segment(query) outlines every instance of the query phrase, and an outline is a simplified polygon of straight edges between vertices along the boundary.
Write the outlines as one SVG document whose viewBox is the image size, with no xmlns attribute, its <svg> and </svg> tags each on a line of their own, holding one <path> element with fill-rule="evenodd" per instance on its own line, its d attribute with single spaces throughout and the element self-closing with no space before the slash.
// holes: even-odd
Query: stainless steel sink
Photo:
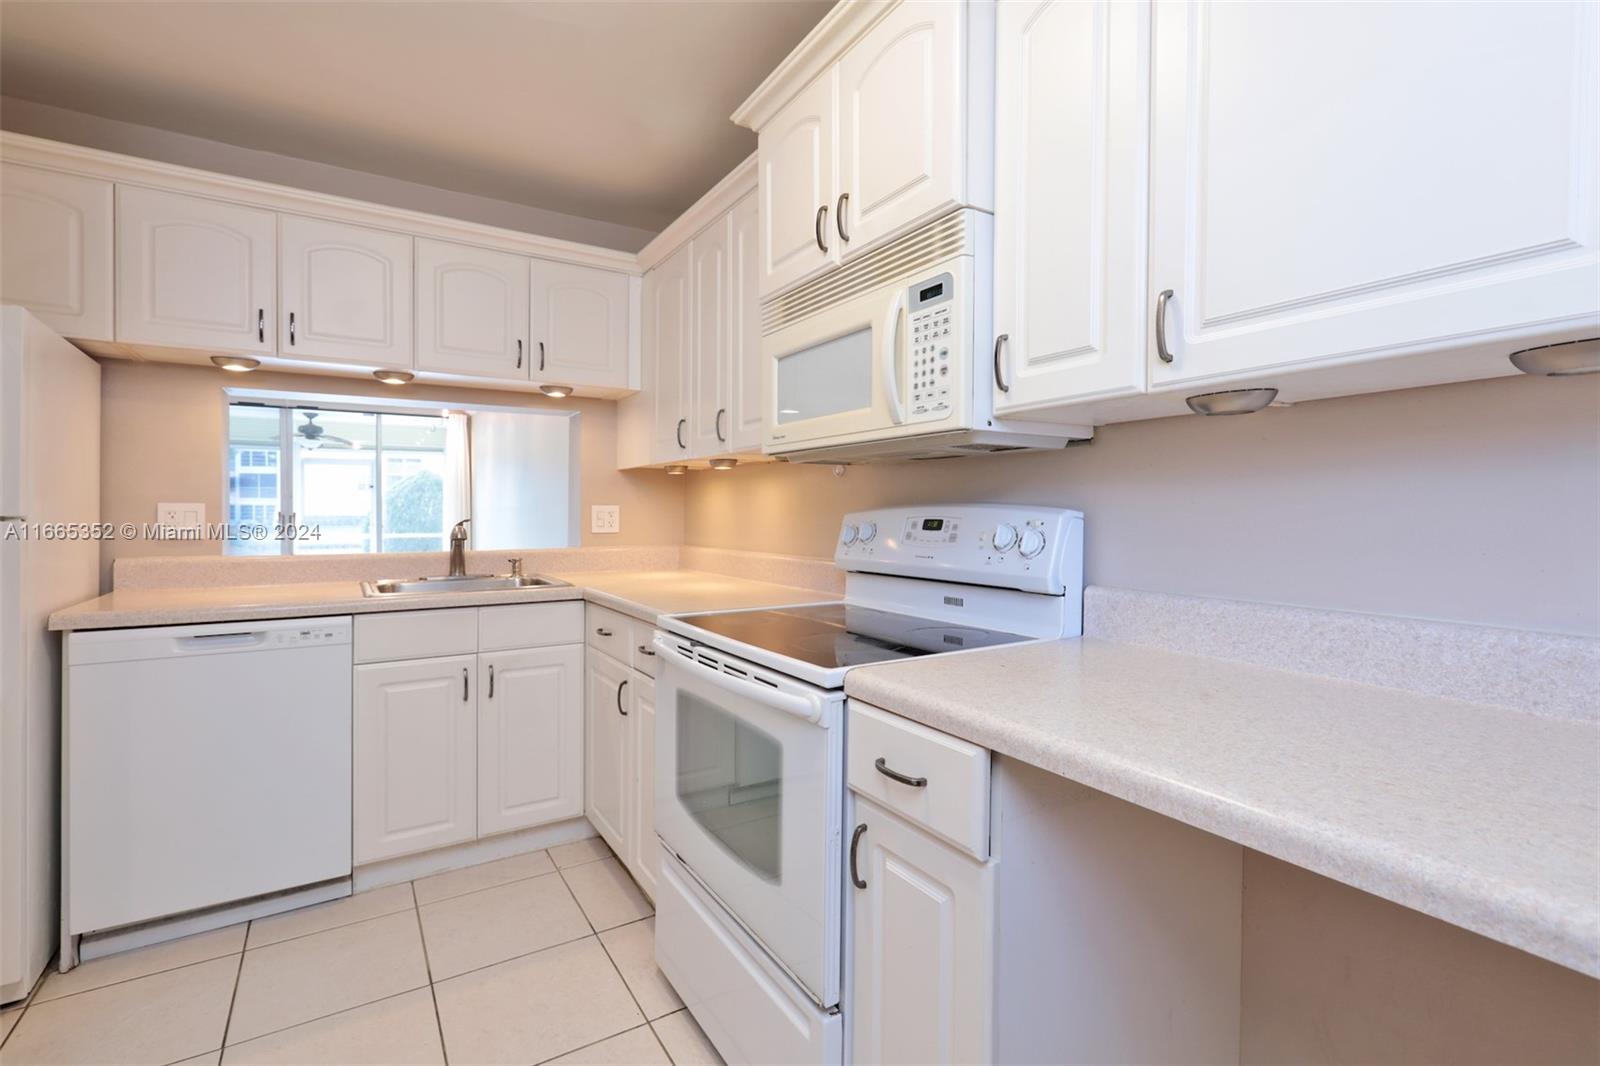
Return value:
<svg viewBox="0 0 1600 1066">
<path fill-rule="evenodd" d="M 468 575 L 458 576 L 440 576 L 403 579 L 389 579 L 362 582 L 363 594 L 368 597 L 492 591 L 507 591 L 538 587 L 570 587 L 569 583 L 553 578 L 538 576 Z"/>
</svg>

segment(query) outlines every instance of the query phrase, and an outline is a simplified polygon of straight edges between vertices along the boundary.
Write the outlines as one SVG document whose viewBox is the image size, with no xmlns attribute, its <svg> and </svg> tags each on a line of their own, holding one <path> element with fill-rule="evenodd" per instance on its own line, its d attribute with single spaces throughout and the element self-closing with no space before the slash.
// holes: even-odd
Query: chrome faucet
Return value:
<svg viewBox="0 0 1600 1066">
<path fill-rule="evenodd" d="M 464 546 L 468 538 L 466 527 L 471 519 L 464 519 L 457 522 L 452 529 L 449 537 L 450 545 L 449 577 L 460 577 L 465 576 Z"/>
</svg>

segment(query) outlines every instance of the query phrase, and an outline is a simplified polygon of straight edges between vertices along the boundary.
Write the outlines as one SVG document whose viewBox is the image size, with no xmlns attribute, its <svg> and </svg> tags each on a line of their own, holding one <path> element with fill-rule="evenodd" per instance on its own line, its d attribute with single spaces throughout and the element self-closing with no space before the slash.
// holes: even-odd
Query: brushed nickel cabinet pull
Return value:
<svg viewBox="0 0 1600 1066">
<path fill-rule="evenodd" d="M 858 889 L 867 889 L 867 883 L 859 876 L 858 867 L 858 850 L 859 842 L 868 827 L 863 822 L 857 826 L 852 834 L 849 859 L 850 863 L 850 875 L 853 885 Z"/>
<path fill-rule="evenodd" d="M 828 211 L 828 205 L 824 204 L 817 209 L 814 225 L 814 233 L 816 242 L 820 250 L 825 253 L 829 250 L 824 238 L 824 228 Z"/>
<path fill-rule="evenodd" d="M 524 351 L 524 341 L 518 338 L 517 343 L 517 356 L 516 369 L 521 369 L 523 365 Z"/>
<path fill-rule="evenodd" d="M 258 308 L 258 343 L 264 343 L 264 331 L 265 321 L 264 308 Z"/>
<path fill-rule="evenodd" d="M 1167 289 L 1159 294 L 1156 305 L 1155 320 L 1156 342 L 1158 356 L 1162 362 L 1169 364 L 1173 363 L 1173 355 L 1168 349 L 1166 343 L 1166 316 L 1167 306 L 1174 294 L 1173 290 Z"/>
<path fill-rule="evenodd" d="M 920 788 L 927 786 L 927 777 L 914 777 L 902 774 L 888 767 L 884 757 L 880 757 L 875 760 L 874 765 L 877 771 L 893 780 L 911 787 Z"/>
<path fill-rule="evenodd" d="M 617 709 L 620 715 L 627 717 L 629 712 L 623 708 L 623 694 L 629 683 L 627 680 L 623 680 L 617 689 L 616 702 Z"/>
<path fill-rule="evenodd" d="M 1002 393 L 1009 393 L 1011 387 L 1002 379 L 1001 368 L 1001 354 L 1002 346 L 1008 343 L 1009 334 L 1001 334 L 996 337 L 993 352 L 993 373 L 996 386 Z"/>
<path fill-rule="evenodd" d="M 290 312 L 288 322 L 289 340 L 292 347 L 296 344 L 296 316 L 294 312 Z"/>
<path fill-rule="evenodd" d="M 846 206 L 849 200 L 849 193 L 845 192 L 840 195 L 837 202 L 835 223 L 842 242 L 848 243 L 850 237 L 846 229 Z"/>
<path fill-rule="evenodd" d="M 488 666 L 488 698 L 493 700 L 495 689 L 495 677 L 493 663 Z"/>
<path fill-rule="evenodd" d="M 468 670 L 464 667 L 462 670 L 463 684 L 463 701 L 466 702 L 470 699 L 469 678 Z"/>
</svg>

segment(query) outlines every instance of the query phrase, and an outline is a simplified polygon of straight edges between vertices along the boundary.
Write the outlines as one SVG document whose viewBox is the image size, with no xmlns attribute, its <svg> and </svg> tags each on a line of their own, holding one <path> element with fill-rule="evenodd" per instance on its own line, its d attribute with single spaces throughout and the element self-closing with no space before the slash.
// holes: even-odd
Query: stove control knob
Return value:
<svg viewBox="0 0 1600 1066">
<path fill-rule="evenodd" d="M 857 526 L 852 523 L 845 523 L 842 532 L 840 540 L 841 544 L 848 546 L 856 541 L 858 533 Z"/>
<path fill-rule="evenodd" d="M 1030 559 L 1040 554 L 1046 545 L 1046 539 L 1043 533 L 1035 529 L 1026 529 L 1020 536 L 1019 551 L 1022 557 Z"/>
<path fill-rule="evenodd" d="M 1016 528 L 1008 523 L 1001 523 L 994 531 L 992 538 L 992 543 L 995 550 L 1001 552 L 1009 551 L 1018 542 L 1018 533 Z"/>
<path fill-rule="evenodd" d="M 869 521 L 862 524 L 859 530 L 859 541 L 864 544 L 869 543 L 875 538 L 877 532 L 877 528 L 874 522 Z"/>
</svg>

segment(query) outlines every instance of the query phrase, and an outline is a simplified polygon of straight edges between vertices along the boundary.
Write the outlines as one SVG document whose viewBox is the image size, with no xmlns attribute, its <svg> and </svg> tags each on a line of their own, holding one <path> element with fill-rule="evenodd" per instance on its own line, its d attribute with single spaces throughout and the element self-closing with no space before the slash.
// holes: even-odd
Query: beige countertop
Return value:
<svg viewBox="0 0 1600 1066">
<path fill-rule="evenodd" d="M 1036 643 L 857 668 L 846 675 L 846 694 L 1255 849 L 1593 976 L 1600 970 L 1600 726 L 1435 696 L 1096 639 Z"/>
<path fill-rule="evenodd" d="M 690 570 L 596 571 L 553 574 L 570 585 L 516 590 L 366 598 L 357 581 L 287 583 L 271 585 L 119 590 L 51 614 L 51 630 L 79 630 L 191 624 L 583 599 L 605 605 L 651 622 L 661 614 L 837 600 L 835 595 L 802 588 Z"/>
</svg>

